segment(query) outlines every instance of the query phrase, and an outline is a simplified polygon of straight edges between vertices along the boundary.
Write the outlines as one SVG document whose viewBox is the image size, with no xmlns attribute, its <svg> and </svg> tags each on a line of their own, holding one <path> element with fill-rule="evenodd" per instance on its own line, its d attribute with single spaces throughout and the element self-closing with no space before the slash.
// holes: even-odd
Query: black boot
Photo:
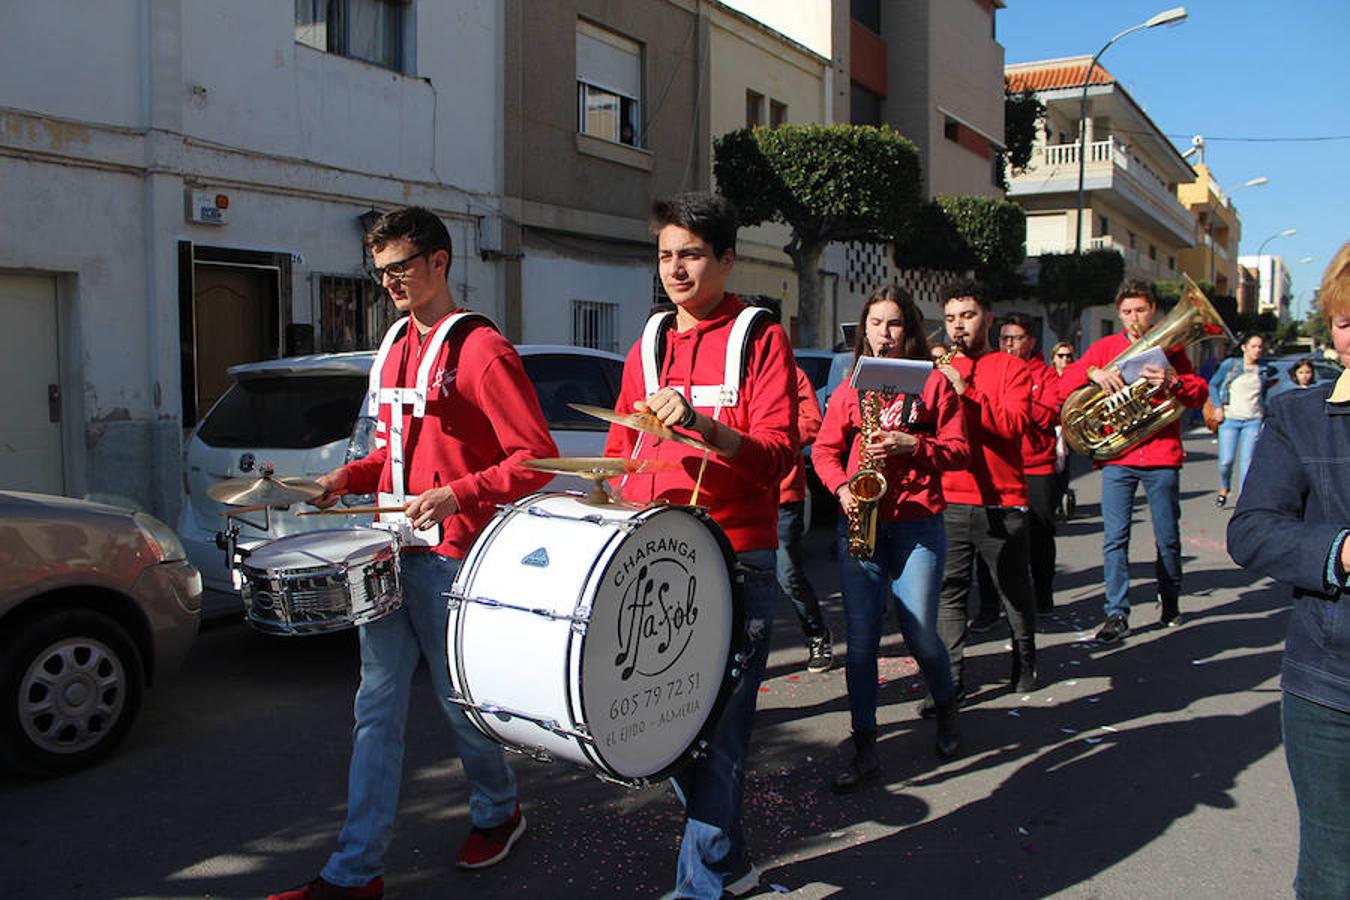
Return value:
<svg viewBox="0 0 1350 900">
<path fill-rule="evenodd" d="M 837 794 L 846 794 L 854 792 L 877 778 L 879 774 L 879 760 L 875 750 L 876 730 L 853 732 L 852 739 L 855 749 L 855 754 L 848 766 L 833 779 L 831 786 L 832 791 Z"/>
<path fill-rule="evenodd" d="M 1014 641 L 1010 680 L 1013 690 L 1020 693 L 1030 692 L 1036 690 L 1036 652 L 1034 640 Z"/>
<path fill-rule="evenodd" d="M 944 761 L 954 758 L 960 751 L 961 739 L 957 721 L 959 704 L 954 701 L 944 705 L 936 706 L 937 736 L 935 747 L 937 757 Z"/>
</svg>

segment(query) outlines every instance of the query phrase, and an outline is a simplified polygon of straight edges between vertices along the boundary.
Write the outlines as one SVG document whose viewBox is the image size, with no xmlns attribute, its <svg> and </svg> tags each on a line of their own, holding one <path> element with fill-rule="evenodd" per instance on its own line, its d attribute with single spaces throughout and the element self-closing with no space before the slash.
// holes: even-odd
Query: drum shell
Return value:
<svg viewBox="0 0 1350 900">
<path fill-rule="evenodd" d="M 321 530 L 290 535 L 256 546 L 240 565 L 246 621 L 258 631 L 275 636 L 299 636 L 332 633 L 376 621 L 401 607 L 398 558 L 392 536 L 376 528 Z"/>
<path fill-rule="evenodd" d="M 688 752 L 719 712 L 728 687 L 732 642 L 742 631 L 738 587 L 731 575 L 734 556 L 724 535 L 702 512 L 670 507 L 641 510 L 623 506 L 591 507 L 571 495 L 537 494 L 499 512 L 471 549 L 453 589 L 447 636 L 452 690 L 481 732 L 513 749 L 594 768 L 607 777 L 633 784 L 664 776 L 687 760 Z M 690 630 L 685 646 L 673 641 L 662 656 L 652 639 L 622 665 L 617 662 L 618 625 L 634 623 L 619 596 L 634 597 L 636 590 L 623 582 L 636 576 L 635 547 L 651 543 L 654 536 L 688 540 L 690 556 L 698 556 L 698 599 L 684 599 L 710 618 Z M 665 598 L 670 621 L 679 620 L 681 605 Z M 659 563 L 673 570 L 679 583 L 678 558 Z M 622 675 L 639 656 L 644 657 L 632 673 Z M 512 714 L 494 715 L 494 707 Z"/>
</svg>

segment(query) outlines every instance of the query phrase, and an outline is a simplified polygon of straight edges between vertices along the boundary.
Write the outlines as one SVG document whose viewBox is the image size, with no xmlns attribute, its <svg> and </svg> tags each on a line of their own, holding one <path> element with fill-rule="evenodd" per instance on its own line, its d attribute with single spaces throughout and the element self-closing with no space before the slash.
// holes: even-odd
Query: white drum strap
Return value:
<svg viewBox="0 0 1350 900">
<path fill-rule="evenodd" d="M 491 320 L 481 314 L 467 311 L 448 315 L 428 337 L 414 387 L 384 388 L 381 384 L 384 365 L 396 339 L 407 325 L 410 317 L 404 317 L 393 324 L 384 337 L 369 376 L 366 415 L 378 419 L 379 406 L 386 405 L 390 407 L 388 444 L 392 481 L 392 496 L 399 505 L 406 501 L 403 422 L 404 407 L 411 406 L 414 418 L 425 417 L 430 375 L 445 340 L 461 322 L 471 319 L 477 319 L 495 327 Z"/>
<path fill-rule="evenodd" d="M 729 334 L 724 364 L 724 377 L 721 385 L 693 385 L 689 392 L 689 400 L 693 406 L 719 411 L 724 407 L 733 407 L 739 404 L 739 392 L 743 379 L 745 361 L 748 350 L 751 331 L 757 318 L 769 314 L 768 310 L 758 307 L 746 307 L 738 315 Z M 650 396 L 660 389 L 659 376 L 659 345 L 671 312 L 654 314 L 645 326 L 641 341 L 641 355 L 646 396 Z M 682 387 L 672 386 L 681 393 L 685 393 Z"/>
</svg>

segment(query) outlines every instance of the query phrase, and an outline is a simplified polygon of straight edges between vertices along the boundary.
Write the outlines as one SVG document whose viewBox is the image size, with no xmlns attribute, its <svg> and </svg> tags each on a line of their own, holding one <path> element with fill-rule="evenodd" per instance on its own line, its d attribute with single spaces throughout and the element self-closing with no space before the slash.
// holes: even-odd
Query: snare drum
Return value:
<svg viewBox="0 0 1350 900">
<path fill-rule="evenodd" d="M 588 505 L 572 494 L 535 494 L 499 511 L 472 547 L 451 590 L 447 638 L 452 700 L 462 706 L 477 729 L 501 744 L 542 759 L 561 759 L 592 768 L 603 778 L 637 786 L 669 774 L 697 755 L 737 675 L 733 643 L 743 627 L 732 549 L 717 525 L 701 510 L 668 506 L 645 508 Z"/>
<path fill-rule="evenodd" d="M 241 591 L 248 623 L 260 631 L 276 635 L 309 635 L 338 631 L 377 620 L 401 607 L 397 558 L 394 540 L 389 532 L 369 527 L 305 532 L 276 539 L 255 547 L 239 565 L 242 581 Z"/>
</svg>

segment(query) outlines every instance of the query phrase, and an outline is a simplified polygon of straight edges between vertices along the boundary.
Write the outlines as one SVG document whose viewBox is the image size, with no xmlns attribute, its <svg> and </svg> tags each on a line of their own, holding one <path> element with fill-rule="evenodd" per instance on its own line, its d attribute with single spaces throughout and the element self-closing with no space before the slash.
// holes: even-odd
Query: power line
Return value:
<svg viewBox="0 0 1350 900">
<path fill-rule="evenodd" d="M 1250 142 L 1274 143 L 1283 142 L 1296 143 L 1350 141 L 1350 135 L 1306 136 L 1282 137 L 1236 137 L 1232 136 L 1224 137 L 1213 137 L 1205 134 L 1205 141 Z M 1189 139 L 1192 135 L 1170 133 L 1165 136 L 1172 138 Z"/>
</svg>

